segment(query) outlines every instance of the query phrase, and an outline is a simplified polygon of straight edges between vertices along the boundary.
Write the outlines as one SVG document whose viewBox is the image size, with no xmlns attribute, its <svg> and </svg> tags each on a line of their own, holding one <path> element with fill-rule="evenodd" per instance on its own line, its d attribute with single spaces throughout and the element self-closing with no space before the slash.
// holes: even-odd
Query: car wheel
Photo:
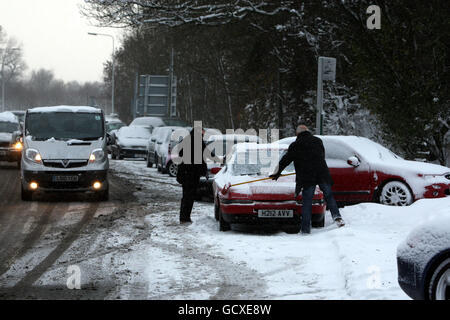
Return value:
<svg viewBox="0 0 450 320">
<path fill-rule="evenodd" d="M 297 225 L 293 225 L 285 226 L 283 229 L 283 231 L 289 234 L 297 234 L 299 233 L 301 229 L 301 225 L 299 224 Z"/>
<path fill-rule="evenodd" d="M 382 204 L 396 206 L 406 206 L 410 205 L 413 201 L 413 197 L 411 192 L 408 186 L 404 183 L 396 181 L 389 182 L 382 188 L 379 201 Z"/>
<path fill-rule="evenodd" d="M 119 160 L 123 160 L 124 159 L 123 155 L 120 154 L 120 151 L 118 154 L 118 158 Z"/>
<path fill-rule="evenodd" d="M 22 201 L 32 201 L 32 198 L 33 192 L 29 191 L 24 189 L 22 185 L 21 190 L 21 197 Z"/>
<path fill-rule="evenodd" d="M 445 259 L 434 271 L 429 284 L 429 300 L 450 300 L 450 258 Z"/>
<path fill-rule="evenodd" d="M 153 163 L 150 161 L 150 157 L 148 153 L 147 155 L 147 167 L 149 168 L 153 167 Z"/>
<path fill-rule="evenodd" d="M 219 221 L 219 206 L 215 204 L 214 209 L 214 216 L 216 221 Z"/>
<path fill-rule="evenodd" d="M 159 156 L 157 159 L 157 163 L 156 161 L 157 165 L 157 170 L 158 172 L 162 172 L 162 167 L 159 160 Z"/>
<path fill-rule="evenodd" d="M 319 221 L 312 221 L 311 224 L 313 228 L 323 228 L 325 225 L 325 216 L 326 215 L 322 214 L 322 219 Z"/>
<path fill-rule="evenodd" d="M 219 206 L 218 212 L 219 210 L 219 229 L 220 231 L 225 232 L 231 230 L 231 228 L 230 224 L 226 222 L 223 218 L 223 215 Z"/>
<path fill-rule="evenodd" d="M 168 167 L 168 172 L 171 177 L 176 177 L 177 175 L 178 167 L 175 163 L 171 162 L 170 163 Z"/>
</svg>

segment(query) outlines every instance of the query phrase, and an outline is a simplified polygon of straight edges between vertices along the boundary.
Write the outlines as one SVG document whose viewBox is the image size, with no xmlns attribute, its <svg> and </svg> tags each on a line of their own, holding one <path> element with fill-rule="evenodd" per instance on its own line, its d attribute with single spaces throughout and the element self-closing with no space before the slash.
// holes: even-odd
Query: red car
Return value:
<svg viewBox="0 0 450 320">
<path fill-rule="evenodd" d="M 269 144 L 243 143 L 234 146 L 233 151 L 225 166 L 216 174 L 213 185 L 215 208 L 215 218 L 219 221 L 220 231 L 230 230 L 232 224 L 257 225 L 281 229 L 288 233 L 298 233 L 301 227 L 302 199 L 300 195 L 295 199 L 295 174 L 279 178 L 275 183 L 272 179 L 250 183 L 241 183 L 267 178 L 274 170 L 282 156 L 287 150 L 287 146 L 275 147 Z M 312 227 L 324 227 L 325 206 L 322 192 L 318 188 L 313 198 Z M 287 174 L 296 172 L 292 163 L 282 174 Z"/>
<path fill-rule="evenodd" d="M 326 159 L 334 184 L 332 189 L 336 200 L 340 205 L 372 201 L 388 205 L 408 206 L 416 200 L 426 198 L 440 198 L 450 195 L 450 168 L 434 164 L 404 160 L 386 148 L 366 138 L 353 136 L 317 136 L 323 140 L 326 155 Z M 274 142 L 274 146 L 288 145 L 295 141 L 296 137 L 290 137 Z"/>
</svg>

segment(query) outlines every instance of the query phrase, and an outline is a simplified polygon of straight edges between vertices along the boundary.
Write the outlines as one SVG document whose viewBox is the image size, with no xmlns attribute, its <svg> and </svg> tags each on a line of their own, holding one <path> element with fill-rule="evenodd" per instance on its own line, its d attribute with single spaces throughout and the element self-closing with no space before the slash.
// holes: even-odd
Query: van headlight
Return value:
<svg viewBox="0 0 450 320">
<path fill-rule="evenodd" d="M 96 149 L 94 150 L 93 150 L 90 156 L 89 161 L 91 163 L 99 162 L 102 161 L 105 155 L 103 149 Z"/>
<path fill-rule="evenodd" d="M 39 152 L 35 149 L 27 149 L 25 153 L 25 158 L 35 163 L 42 163 L 42 158 Z"/>
</svg>

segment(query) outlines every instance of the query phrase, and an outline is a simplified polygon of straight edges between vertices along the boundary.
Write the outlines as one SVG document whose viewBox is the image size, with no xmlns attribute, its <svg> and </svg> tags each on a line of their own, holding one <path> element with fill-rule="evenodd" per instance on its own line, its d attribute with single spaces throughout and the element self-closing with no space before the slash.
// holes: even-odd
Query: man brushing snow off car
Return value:
<svg viewBox="0 0 450 320">
<path fill-rule="evenodd" d="M 317 184 L 323 192 L 327 206 L 330 210 L 334 220 L 339 227 L 346 225 L 341 216 L 336 202 L 332 194 L 331 187 L 333 183 L 328 167 L 325 160 L 325 152 L 323 144 L 321 140 L 313 136 L 305 125 L 300 125 L 297 129 L 297 140 L 291 144 L 287 152 L 282 158 L 275 173 L 269 176 L 274 180 L 278 179 L 285 168 L 293 161 L 296 172 L 296 186 L 295 197 L 302 191 L 303 204 L 302 219 L 302 233 L 307 234 L 311 232 L 312 200 Z"/>
</svg>

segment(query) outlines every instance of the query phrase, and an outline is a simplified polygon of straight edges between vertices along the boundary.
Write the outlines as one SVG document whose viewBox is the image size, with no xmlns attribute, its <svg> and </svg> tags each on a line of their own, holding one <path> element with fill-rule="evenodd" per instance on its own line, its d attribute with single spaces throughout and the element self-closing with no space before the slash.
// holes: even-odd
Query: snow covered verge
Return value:
<svg viewBox="0 0 450 320">
<path fill-rule="evenodd" d="M 152 227 L 151 246 L 141 249 L 148 260 L 146 272 L 148 283 L 148 297 L 152 299 L 222 299 L 410 299 L 398 286 L 396 254 L 398 246 L 416 226 L 442 216 L 450 216 L 450 197 L 420 200 L 408 207 L 392 207 L 371 203 L 366 203 L 342 208 L 341 213 L 348 224 L 343 228 L 337 229 L 327 211 L 325 228 L 312 230 L 312 235 L 290 235 L 283 232 L 264 233 L 251 230 L 223 232 L 218 231 L 218 223 L 214 220 L 213 203 L 196 203 L 192 214 L 193 224 L 186 226 L 178 225 L 178 214 L 181 189 L 173 178 L 159 174 L 155 169 L 147 169 L 143 161 L 112 161 L 113 169 L 121 175 L 127 175 L 142 187 L 142 191 L 136 193 L 142 202 L 147 201 L 148 215 L 145 222 Z M 166 201 L 162 204 L 147 199 L 149 190 L 156 187 L 173 194 L 173 201 Z"/>
</svg>

